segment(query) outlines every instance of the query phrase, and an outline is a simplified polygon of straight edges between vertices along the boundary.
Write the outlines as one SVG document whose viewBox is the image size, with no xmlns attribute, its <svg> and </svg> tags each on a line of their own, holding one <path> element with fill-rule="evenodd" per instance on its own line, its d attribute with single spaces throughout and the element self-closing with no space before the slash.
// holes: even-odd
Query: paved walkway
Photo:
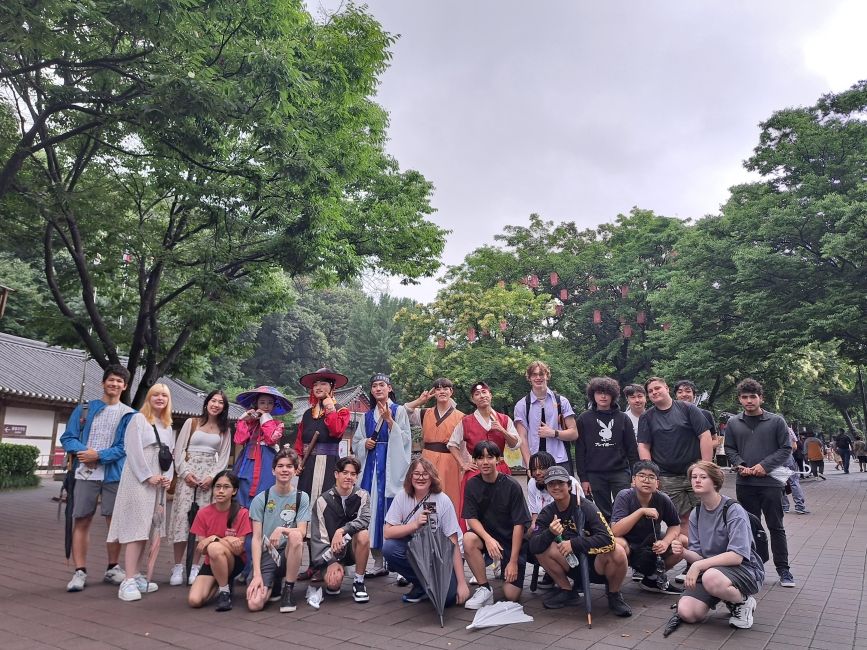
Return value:
<svg viewBox="0 0 867 650">
<path fill-rule="evenodd" d="M 403 605 L 393 578 L 368 581 L 372 601 L 360 606 L 345 594 L 315 610 L 302 601 L 296 613 L 280 615 L 273 603 L 263 612 L 252 614 L 245 610 L 241 589 L 236 587 L 235 610 L 218 614 L 211 608 L 195 611 L 187 609 L 184 588 L 167 586 L 171 563 L 169 544 L 163 545 L 157 571 L 160 590 L 133 604 L 117 600 L 116 588 L 93 580 L 84 592 L 69 595 L 64 589 L 72 571 L 62 558 L 63 523 L 56 519 L 56 504 L 51 501 L 60 484 L 48 481 L 35 490 L 0 493 L 3 528 L 0 537 L 0 647 L 14 650 L 59 648 L 73 650 L 185 648 L 215 650 L 237 650 L 241 648 L 392 648 L 433 647 L 594 649 L 629 648 L 765 649 L 806 648 L 837 650 L 867 647 L 867 604 L 864 575 L 867 550 L 867 472 L 847 475 L 829 469 L 827 482 L 804 482 L 811 515 L 786 517 L 792 568 L 799 587 L 789 590 L 777 586 L 772 564 L 767 564 L 770 575 L 760 595 L 754 627 L 748 631 L 730 629 L 722 612 L 702 626 L 684 625 L 666 640 L 660 630 L 670 615 L 671 597 L 641 592 L 633 582 L 624 586 L 624 595 L 635 611 L 630 620 L 609 616 L 601 587 L 594 587 L 594 627 L 587 630 L 583 609 L 545 611 L 538 596 L 525 591 L 522 603 L 535 622 L 474 631 L 464 629 L 474 614 L 462 608 L 447 609 L 445 627 L 441 629 L 429 603 Z M 93 543 L 88 565 L 95 576 L 104 566 L 104 546 Z M 94 523 L 92 540 L 104 539 L 105 527 Z"/>
</svg>

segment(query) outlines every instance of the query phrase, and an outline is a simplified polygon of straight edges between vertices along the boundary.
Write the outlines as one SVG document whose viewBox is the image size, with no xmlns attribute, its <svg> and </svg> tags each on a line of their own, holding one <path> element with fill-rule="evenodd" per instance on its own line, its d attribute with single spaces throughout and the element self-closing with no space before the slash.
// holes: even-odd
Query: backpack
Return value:
<svg viewBox="0 0 867 650">
<path fill-rule="evenodd" d="M 744 508 L 749 520 L 752 537 L 752 541 L 756 549 L 758 555 L 765 564 L 770 559 L 769 549 L 768 536 L 758 517 L 748 511 Z M 723 506 L 723 523 L 727 525 L 727 512 L 732 505 L 739 502 L 733 499 L 728 499 Z M 697 524 L 701 508 L 701 504 L 695 506 L 696 522 Z"/>
<path fill-rule="evenodd" d="M 567 458 L 571 469 L 570 474 L 575 476 L 575 441 L 567 441 L 561 440 L 567 455 Z M 553 392 L 557 408 L 557 424 L 562 427 L 566 427 L 562 413 L 562 406 L 561 397 L 555 390 Z M 531 395 L 529 394 L 525 396 L 525 414 L 529 424 L 529 419 Z M 542 420 L 544 423 L 544 403 L 542 406 Z M 540 440 L 540 451 L 542 450 L 541 439 Z"/>
</svg>

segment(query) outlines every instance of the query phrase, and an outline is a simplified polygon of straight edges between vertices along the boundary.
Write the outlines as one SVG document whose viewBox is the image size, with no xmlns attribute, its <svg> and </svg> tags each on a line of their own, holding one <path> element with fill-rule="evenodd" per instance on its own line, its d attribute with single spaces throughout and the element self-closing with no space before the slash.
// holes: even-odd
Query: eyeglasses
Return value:
<svg viewBox="0 0 867 650">
<path fill-rule="evenodd" d="M 413 472 L 412 474 L 412 478 L 422 480 L 430 478 L 430 474 L 426 472 Z"/>
<path fill-rule="evenodd" d="M 658 480 L 657 475 L 643 474 L 640 473 L 635 475 L 636 479 L 646 482 L 652 482 Z"/>
</svg>

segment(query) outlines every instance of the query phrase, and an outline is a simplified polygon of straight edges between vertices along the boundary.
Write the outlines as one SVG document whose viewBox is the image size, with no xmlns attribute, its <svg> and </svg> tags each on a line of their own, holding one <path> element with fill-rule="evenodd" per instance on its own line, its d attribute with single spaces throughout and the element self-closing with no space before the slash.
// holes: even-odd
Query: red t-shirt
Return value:
<svg viewBox="0 0 867 650">
<path fill-rule="evenodd" d="M 232 528 L 228 527 L 228 519 L 229 511 L 221 512 L 212 504 L 199 509 L 189 531 L 199 537 L 207 537 L 213 535 L 224 537 L 230 536 L 243 538 L 252 533 L 252 527 L 248 509 L 242 507 L 238 512 L 233 522 Z M 246 564 L 246 554 L 242 553 L 241 558 Z M 206 554 L 204 562 L 209 565 L 209 558 Z"/>
</svg>

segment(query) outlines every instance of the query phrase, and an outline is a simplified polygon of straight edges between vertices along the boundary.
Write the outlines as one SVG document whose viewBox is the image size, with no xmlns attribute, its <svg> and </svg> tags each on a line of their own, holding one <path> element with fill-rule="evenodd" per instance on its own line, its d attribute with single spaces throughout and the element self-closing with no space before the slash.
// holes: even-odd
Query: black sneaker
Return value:
<svg viewBox="0 0 867 650">
<path fill-rule="evenodd" d="M 417 603 L 428 599 L 429 597 L 424 589 L 417 585 L 412 588 L 413 589 L 402 597 L 402 601 L 406 603 Z"/>
<path fill-rule="evenodd" d="M 269 598 L 269 602 L 276 602 L 282 600 L 283 581 L 275 577 L 275 585 L 273 586 L 271 594 Z"/>
<path fill-rule="evenodd" d="M 538 580 L 537 585 L 538 588 L 548 590 L 554 588 L 555 584 L 551 576 L 546 573 Z"/>
<path fill-rule="evenodd" d="M 217 600 L 216 611 L 220 612 L 227 611 L 231 610 L 233 606 L 230 592 L 226 591 L 219 591 L 217 595 Z"/>
<path fill-rule="evenodd" d="M 629 605 L 625 601 L 621 593 L 619 592 L 612 592 L 607 594 L 608 605 L 611 612 L 617 616 L 622 617 L 628 617 L 632 616 L 632 611 Z"/>
<path fill-rule="evenodd" d="M 578 595 L 572 590 L 565 590 L 555 586 L 543 600 L 543 607 L 547 609 L 559 609 L 568 606 L 578 604 Z"/>
<path fill-rule="evenodd" d="M 294 596 L 294 587 L 284 586 L 282 592 L 279 611 L 282 613 L 294 612 L 296 609 L 296 602 Z"/>
<path fill-rule="evenodd" d="M 354 600 L 358 603 L 364 603 L 369 601 L 369 596 L 365 586 L 364 582 L 353 582 L 353 588 L 352 586 Z"/>
<path fill-rule="evenodd" d="M 664 585 L 660 585 L 660 584 L 655 577 L 644 577 L 639 585 L 640 589 L 649 592 L 673 595 L 679 595 L 683 593 L 683 589 L 671 584 L 666 578 Z"/>
</svg>

